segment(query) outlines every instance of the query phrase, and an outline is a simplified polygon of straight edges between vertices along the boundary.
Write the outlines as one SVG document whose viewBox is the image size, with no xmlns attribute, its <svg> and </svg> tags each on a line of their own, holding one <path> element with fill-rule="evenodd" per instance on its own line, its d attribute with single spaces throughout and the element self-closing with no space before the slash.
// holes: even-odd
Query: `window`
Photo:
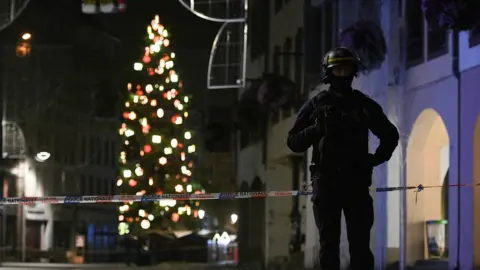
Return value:
<svg viewBox="0 0 480 270">
<path fill-rule="evenodd" d="M 68 186 L 69 192 L 70 194 L 75 195 L 79 194 L 80 190 L 80 183 L 81 179 L 77 176 L 72 174 L 70 177 L 71 177 L 71 181 L 70 179 L 71 185 L 70 182 Z"/>
<path fill-rule="evenodd" d="M 95 140 L 95 149 L 94 153 L 95 159 L 95 165 L 101 165 L 102 156 L 101 143 L 101 139 L 97 137 Z"/>
<path fill-rule="evenodd" d="M 283 50 L 283 75 L 287 77 L 288 78 L 290 78 L 291 74 L 291 58 L 295 55 L 293 54 L 292 53 L 292 42 L 291 38 L 287 38 L 284 43 Z"/>
<path fill-rule="evenodd" d="M 114 179 L 110 180 L 111 192 L 112 190 L 112 195 L 116 195 L 118 192 L 116 191 L 118 191 L 116 183 L 116 181 L 117 180 Z"/>
<path fill-rule="evenodd" d="M 95 139 L 94 137 L 90 137 L 89 146 L 89 151 L 87 157 L 87 161 L 85 161 L 90 163 L 93 156 L 93 154 L 94 156 L 96 152 L 95 149 Z"/>
<path fill-rule="evenodd" d="M 110 167 L 114 168 L 116 165 L 116 157 L 118 153 L 116 151 L 115 145 L 115 141 L 110 141 L 110 154 L 111 152 L 110 159 Z"/>
<path fill-rule="evenodd" d="M 108 178 L 104 179 L 103 180 L 103 190 L 101 194 L 104 195 L 112 195 L 113 193 L 111 189 L 111 180 L 110 182 Z"/>
<path fill-rule="evenodd" d="M 448 34 L 446 30 L 442 29 L 428 29 L 427 36 L 427 52 L 428 60 L 430 60 L 438 57 L 447 53 L 448 51 Z"/>
<path fill-rule="evenodd" d="M 88 193 L 85 195 L 97 195 L 95 188 L 96 187 L 95 182 L 95 180 L 93 176 L 89 176 L 88 179 L 88 183 L 87 187 Z"/>
<path fill-rule="evenodd" d="M 473 47 L 480 44 L 480 25 L 476 24 L 478 25 L 470 31 L 469 36 L 469 46 L 472 47 Z"/>
<path fill-rule="evenodd" d="M 81 163 L 85 163 L 87 160 L 86 161 L 87 151 L 87 139 L 83 136 L 81 136 L 80 149 L 80 161 Z"/>
<path fill-rule="evenodd" d="M 280 74 L 280 48 L 279 46 L 275 46 L 274 48 L 273 63 L 272 62 L 273 68 L 273 73 L 276 74 Z"/>
<path fill-rule="evenodd" d="M 273 63 L 273 73 L 279 75 L 280 73 L 280 59 L 281 51 L 279 46 L 275 46 L 274 48 Z M 278 123 L 279 119 L 279 111 L 276 111 L 271 113 L 271 120 L 273 124 L 274 124 Z"/>
<path fill-rule="evenodd" d="M 283 1 L 284 0 L 275 0 L 274 3 L 275 14 L 276 13 L 277 13 L 282 9 Z"/>
<path fill-rule="evenodd" d="M 298 91 L 298 94 L 302 94 L 303 80 L 302 74 L 303 70 L 303 61 L 304 57 L 303 40 L 303 29 L 299 28 L 295 37 L 295 51 L 298 55 L 295 57 L 294 62 L 294 82 L 295 82 L 297 86 L 296 91 Z M 299 109 L 298 105 L 295 109 L 297 113 Z"/>
<path fill-rule="evenodd" d="M 287 38 L 284 43 L 283 50 L 283 75 L 288 78 L 290 79 L 291 77 L 291 61 L 292 57 L 297 58 L 298 56 L 292 52 L 292 42 L 291 38 Z M 292 113 L 290 103 L 287 103 L 282 109 L 282 118 L 285 119 L 291 116 Z"/>
<path fill-rule="evenodd" d="M 422 63 L 424 59 L 424 20 L 423 13 L 421 7 L 421 1 L 415 0 L 406 0 L 406 9 L 407 31 L 406 43 L 407 56 L 406 54 L 407 62 L 407 66 L 410 67 Z"/>
<path fill-rule="evenodd" d="M 95 194 L 93 195 L 105 195 L 103 194 L 104 190 L 103 179 L 99 178 L 96 178 L 95 183 L 96 184 L 95 187 Z"/>
<path fill-rule="evenodd" d="M 57 135 L 53 135 L 55 136 L 55 140 L 53 146 L 53 150 L 54 148 L 53 154 L 55 162 L 60 163 L 61 161 L 61 150 L 62 146 L 61 145 L 62 141 L 63 141 L 61 136 Z"/>
<path fill-rule="evenodd" d="M 112 155 L 111 151 L 110 150 L 110 142 L 107 140 L 104 141 L 103 165 L 105 166 L 109 166 L 111 158 L 110 156 Z"/>
<path fill-rule="evenodd" d="M 80 178 L 80 192 L 82 196 L 84 195 L 88 195 L 87 187 L 87 183 L 85 175 L 81 175 Z"/>
<path fill-rule="evenodd" d="M 265 0 L 265 1 L 252 0 L 249 6 L 249 32 L 249 37 L 248 41 L 250 45 L 250 55 L 252 60 L 255 60 L 259 56 L 265 53 L 268 49 L 269 43 L 270 13 L 270 1 Z"/>
</svg>

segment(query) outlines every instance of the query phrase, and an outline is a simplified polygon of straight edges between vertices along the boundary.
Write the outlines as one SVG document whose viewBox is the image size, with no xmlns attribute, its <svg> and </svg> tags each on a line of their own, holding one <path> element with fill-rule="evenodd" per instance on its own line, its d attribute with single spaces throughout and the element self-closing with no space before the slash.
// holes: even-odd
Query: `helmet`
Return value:
<svg viewBox="0 0 480 270">
<path fill-rule="evenodd" d="M 324 57 L 323 63 L 322 65 L 325 71 L 326 71 L 336 66 L 341 65 L 347 65 L 355 67 L 356 70 L 357 69 L 360 62 L 360 60 L 358 56 L 354 52 L 347 48 L 343 47 L 339 47 L 329 51 Z"/>
</svg>

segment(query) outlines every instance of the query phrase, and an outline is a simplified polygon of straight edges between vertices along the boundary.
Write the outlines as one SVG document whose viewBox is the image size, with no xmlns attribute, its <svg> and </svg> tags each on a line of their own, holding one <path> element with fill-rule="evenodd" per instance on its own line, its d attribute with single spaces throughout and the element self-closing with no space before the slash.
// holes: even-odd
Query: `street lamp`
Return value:
<svg viewBox="0 0 480 270">
<path fill-rule="evenodd" d="M 26 41 L 31 39 L 32 37 L 32 35 L 31 34 L 27 32 L 27 33 L 22 34 L 21 39 Z"/>
<path fill-rule="evenodd" d="M 231 214 L 230 219 L 231 217 L 231 224 L 235 224 L 238 220 L 238 215 L 236 214 Z"/>
<path fill-rule="evenodd" d="M 50 153 L 45 151 L 40 151 L 42 152 L 38 152 L 35 156 L 36 157 L 34 157 L 36 161 L 40 162 L 44 162 L 49 159 L 51 155 Z"/>
</svg>

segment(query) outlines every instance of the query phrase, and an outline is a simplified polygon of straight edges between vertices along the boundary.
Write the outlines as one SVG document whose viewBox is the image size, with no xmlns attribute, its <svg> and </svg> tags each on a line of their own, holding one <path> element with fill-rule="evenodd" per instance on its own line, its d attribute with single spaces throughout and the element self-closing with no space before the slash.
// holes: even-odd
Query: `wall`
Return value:
<svg viewBox="0 0 480 270">
<path fill-rule="evenodd" d="M 292 116 L 282 120 L 270 127 L 268 132 L 267 177 L 267 190 L 292 190 L 292 170 L 288 157 L 291 153 L 286 144 L 286 137 L 296 117 L 292 110 Z M 287 197 L 283 198 L 267 198 L 267 229 L 269 234 L 268 239 L 268 261 L 274 261 L 289 257 L 289 244 L 291 232 L 291 226 L 290 215 L 292 207 L 292 198 Z M 280 51 L 284 54 L 283 45 L 287 38 L 292 38 L 292 53 L 295 49 L 294 40 L 298 30 L 303 24 L 303 1 L 283 1 L 284 5 L 280 11 L 271 17 L 270 44 L 270 50 L 274 59 L 274 46 L 280 46 Z M 293 68 L 290 69 L 291 74 L 283 74 L 282 64 L 279 73 L 293 79 Z M 296 56 L 292 55 L 290 59 L 292 68 Z M 282 63 L 285 56 L 279 54 L 279 62 Z M 273 61 L 270 61 L 270 71 L 274 71 Z M 274 1 L 270 1 L 272 13 L 274 11 Z"/>
<path fill-rule="evenodd" d="M 461 119 L 462 145 L 461 151 L 462 155 L 461 163 L 461 183 L 469 185 L 478 184 L 480 177 L 478 172 L 479 156 L 478 148 L 479 142 L 478 137 L 473 136 L 478 133 L 480 125 L 477 124 L 480 114 L 480 109 L 477 101 L 480 100 L 480 93 L 478 89 L 480 74 L 480 67 L 477 66 L 464 71 L 462 74 L 462 94 L 461 98 L 462 102 L 462 115 Z M 473 188 L 461 188 L 461 211 L 462 223 L 460 229 L 460 244 L 462 248 L 462 261 L 465 261 L 465 267 L 471 266 L 473 257 L 475 258 L 475 266 L 480 266 L 480 217 L 479 213 L 480 189 L 478 186 Z M 469 55 L 465 55 L 465 59 L 461 57 L 461 63 L 471 61 L 470 57 L 476 57 L 473 53 Z M 478 51 L 480 46 L 473 47 Z M 475 127 L 477 131 L 475 134 Z"/>
<path fill-rule="evenodd" d="M 251 266 L 259 264 L 266 264 L 268 260 L 266 255 L 268 248 L 267 236 L 269 233 L 266 227 L 266 219 L 265 200 L 261 199 L 253 199 L 257 202 L 248 199 L 238 201 L 239 220 L 237 224 L 239 248 L 239 264 Z M 250 190 L 257 176 L 264 185 L 266 181 L 266 171 L 263 162 L 263 147 L 264 145 L 262 141 L 252 142 L 247 146 L 242 149 L 240 139 L 238 139 L 236 147 L 237 151 L 236 178 L 236 183 L 238 188 L 243 191 Z M 254 59 L 251 59 L 251 53 L 246 53 L 247 61 L 246 78 L 261 78 L 265 70 L 265 56 L 261 55 Z M 239 101 L 245 93 L 246 89 L 239 89 L 238 94 Z M 237 138 L 242 138 L 240 132 L 237 132 Z M 258 207 L 260 203 L 263 203 L 263 207 Z M 252 230 L 253 225 L 258 227 Z M 247 51 L 250 52 L 250 45 Z"/>
</svg>

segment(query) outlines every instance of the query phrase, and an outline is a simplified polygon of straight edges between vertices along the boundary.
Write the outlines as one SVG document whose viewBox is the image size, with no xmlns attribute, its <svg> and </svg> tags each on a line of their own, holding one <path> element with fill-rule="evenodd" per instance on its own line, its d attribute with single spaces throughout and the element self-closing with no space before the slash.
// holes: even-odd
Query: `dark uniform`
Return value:
<svg viewBox="0 0 480 270">
<path fill-rule="evenodd" d="M 374 167 L 389 160 L 398 143 L 399 137 L 398 131 L 385 115 L 380 105 L 362 93 L 351 88 L 351 84 L 357 73 L 358 57 L 346 48 L 337 48 L 326 55 L 324 61 L 325 77 L 323 81 L 331 86 L 308 101 L 300 110 L 296 121 L 288 136 L 287 144 L 293 152 L 303 152 L 312 146 L 313 150 L 311 169 L 314 193 L 313 199 L 315 220 L 320 233 L 320 264 L 323 270 L 336 270 L 340 268 L 339 250 L 341 226 L 341 213 L 343 209 L 346 221 L 351 261 L 350 270 L 374 270 L 374 259 L 370 247 L 370 233 L 374 220 L 373 202 L 369 190 L 372 180 L 372 172 Z M 370 154 L 368 142 L 369 130 L 380 139 L 380 144 L 374 154 Z"/>
</svg>

